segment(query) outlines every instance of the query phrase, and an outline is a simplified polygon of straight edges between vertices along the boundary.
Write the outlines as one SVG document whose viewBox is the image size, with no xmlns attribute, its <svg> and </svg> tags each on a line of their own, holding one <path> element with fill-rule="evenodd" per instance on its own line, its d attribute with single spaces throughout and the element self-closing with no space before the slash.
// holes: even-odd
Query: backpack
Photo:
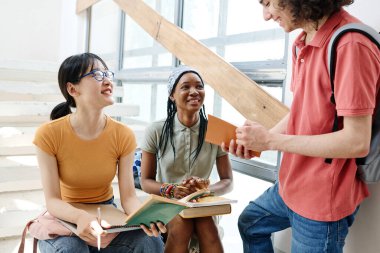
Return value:
<svg viewBox="0 0 380 253">
<path fill-rule="evenodd" d="M 357 172 L 357 176 L 366 183 L 374 183 L 380 180 L 380 108 L 375 108 L 375 113 L 373 117 L 373 121 L 369 155 L 365 157 L 356 159 L 356 163 L 358 167 Z M 380 35 L 372 28 L 364 24 L 358 23 L 350 23 L 341 27 L 335 31 L 328 46 L 328 64 L 331 88 L 332 93 L 331 94 L 330 100 L 335 106 L 334 89 L 335 66 L 336 62 L 336 45 L 339 39 L 347 32 L 357 32 L 362 34 L 369 38 L 374 43 L 375 43 L 380 51 Z M 332 132 L 337 131 L 338 129 L 338 117 L 336 111 L 334 121 Z M 325 163 L 331 163 L 332 159 L 326 159 Z"/>
</svg>

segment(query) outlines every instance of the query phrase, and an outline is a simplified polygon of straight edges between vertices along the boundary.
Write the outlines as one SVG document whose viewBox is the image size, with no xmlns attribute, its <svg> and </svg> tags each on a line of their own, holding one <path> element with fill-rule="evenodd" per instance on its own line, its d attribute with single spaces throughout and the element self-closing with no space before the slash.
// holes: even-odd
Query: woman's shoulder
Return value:
<svg viewBox="0 0 380 253">
<path fill-rule="evenodd" d="M 66 122 L 68 116 L 66 116 L 53 120 L 44 123 L 36 129 L 38 133 L 49 131 L 49 130 L 52 131 L 64 128 L 66 126 L 65 122 Z"/>
<path fill-rule="evenodd" d="M 147 129 L 152 130 L 161 130 L 163 127 L 165 123 L 165 119 L 160 119 L 162 120 L 157 120 L 150 123 L 147 127 Z"/>
<path fill-rule="evenodd" d="M 162 132 L 163 127 L 165 123 L 165 120 L 158 120 L 152 122 L 145 128 L 144 139 L 146 141 L 148 141 L 155 142 L 159 140 Z"/>
<path fill-rule="evenodd" d="M 108 117 L 108 124 L 111 129 L 119 131 L 124 131 L 133 132 L 131 127 L 124 123 L 116 120 L 110 117 L 111 116 L 106 116 Z"/>
</svg>

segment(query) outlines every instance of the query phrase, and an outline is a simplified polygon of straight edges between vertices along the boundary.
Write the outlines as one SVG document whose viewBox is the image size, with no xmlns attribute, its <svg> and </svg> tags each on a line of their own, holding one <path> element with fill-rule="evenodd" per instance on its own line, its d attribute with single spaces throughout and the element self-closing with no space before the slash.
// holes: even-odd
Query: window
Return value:
<svg viewBox="0 0 380 253">
<path fill-rule="evenodd" d="M 120 13 L 121 13 L 120 9 L 114 1 L 106 0 L 100 2 L 92 7 L 90 14 L 91 20 L 90 24 L 91 24 L 89 43 L 89 51 L 94 53 L 98 55 L 107 62 L 109 68 L 113 70 L 117 70 L 118 66 L 117 61 L 118 52 L 117 54 L 118 46 L 119 29 Z"/>
<path fill-rule="evenodd" d="M 168 20 L 183 28 L 186 32 L 239 69 L 273 96 L 282 101 L 284 92 L 284 84 L 286 69 L 286 53 L 288 37 L 278 25 L 271 21 L 267 22 L 262 19 L 262 8 L 256 1 L 248 0 L 146 0 L 145 2 Z M 101 50 L 102 54 L 115 62 L 119 62 L 116 77 L 123 86 L 124 91 L 123 102 L 140 105 L 140 114 L 136 117 L 121 119 L 130 124 L 135 124 L 141 129 L 152 121 L 166 117 L 167 91 L 166 82 L 172 67 L 181 63 L 178 59 L 158 43 L 130 18 L 124 14 L 108 1 L 102 1 L 92 8 L 91 34 L 90 39 L 91 50 L 96 49 Z M 234 169 L 244 173 L 270 181 L 275 180 L 280 158 L 278 152 L 263 152 L 262 157 L 253 159 L 249 161 L 237 159 L 232 157 Z M 237 112 L 231 105 L 217 94 L 210 86 L 206 86 L 206 98 L 205 102 L 206 112 L 220 117 L 236 125 L 241 125 L 244 121 L 244 117 Z M 115 28 L 111 28 L 111 37 L 95 32 L 112 24 Z M 114 60 L 111 55 L 115 55 L 115 49 L 119 49 Z M 100 12 L 98 8 L 108 10 Z"/>
<path fill-rule="evenodd" d="M 159 66 L 172 66 L 173 58 L 171 54 L 166 50 L 141 28 L 130 17 L 126 16 L 124 26 L 124 43 L 123 48 L 124 52 L 123 57 L 123 62 L 122 69 L 130 69 L 147 68 Z M 150 0 L 149 1 L 145 1 L 150 7 L 154 9 L 171 22 L 174 22 L 175 1 L 167 0 L 158 1 Z"/>
</svg>

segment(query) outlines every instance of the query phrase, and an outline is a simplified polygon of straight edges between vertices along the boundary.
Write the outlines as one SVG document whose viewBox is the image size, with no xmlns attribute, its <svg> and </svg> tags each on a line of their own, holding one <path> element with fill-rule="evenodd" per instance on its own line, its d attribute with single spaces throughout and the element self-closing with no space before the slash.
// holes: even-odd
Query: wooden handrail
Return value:
<svg viewBox="0 0 380 253">
<path fill-rule="evenodd" d="M 225 99 L 246 118 L 252 120 L 256 121 L 268 128 L 272 127 L 278 122 L 287 114 L 289 110 L 286 106 L 266 92 L 262 88 L 240 71 L 175 25 L 165 19 L 141 0 L 114 0 L 124 11 L 148 33 L 168 50 L 184 63 L 197 69 L 208 84 Z"/>
<path fill-rule="evenodd" d="M 101 0 L 77 0 L 76 13 L 78 14 L 83 11 L 90 7 L 96 3 L 100 1 Z"/>
</svg>

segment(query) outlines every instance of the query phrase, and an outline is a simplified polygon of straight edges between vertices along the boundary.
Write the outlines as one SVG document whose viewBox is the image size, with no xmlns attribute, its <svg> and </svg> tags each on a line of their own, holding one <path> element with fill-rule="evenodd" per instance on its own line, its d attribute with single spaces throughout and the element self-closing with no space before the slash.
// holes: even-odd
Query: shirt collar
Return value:
<svg viewBox="0 0 380 253">
<path fill-rule="evenodd" d="M 326 21 L 318 30 L 315 35 L 313 39 L 309 44 L 310 46 L 319 47 L 323 47 L 328 41 L 332 34 L 339 25 L 346 15 L 349 15 L 347 11 L 346 11 L 342 9 L 341 10 L 334 14 L 326 20 Z M 298 48 L 302 48 L 304 45 L 304 41 L 305 33 L 304 31 L 295 39 L 295 44 Z"/>
<path fill-rule="evenodd" d="M 200 121 L 200 116 L 198 119 L 197 123 L 195 124 L 191 127 L 190 128 L 184 125 L 180 122 L 178 118 L 178 114 L 176 112 L 176 115 L 174 117 L 174 130 L 183 131 L 186 129 L 190 129 L 193 132 L 198 133 L 199 129 Z"/>
</svg>

